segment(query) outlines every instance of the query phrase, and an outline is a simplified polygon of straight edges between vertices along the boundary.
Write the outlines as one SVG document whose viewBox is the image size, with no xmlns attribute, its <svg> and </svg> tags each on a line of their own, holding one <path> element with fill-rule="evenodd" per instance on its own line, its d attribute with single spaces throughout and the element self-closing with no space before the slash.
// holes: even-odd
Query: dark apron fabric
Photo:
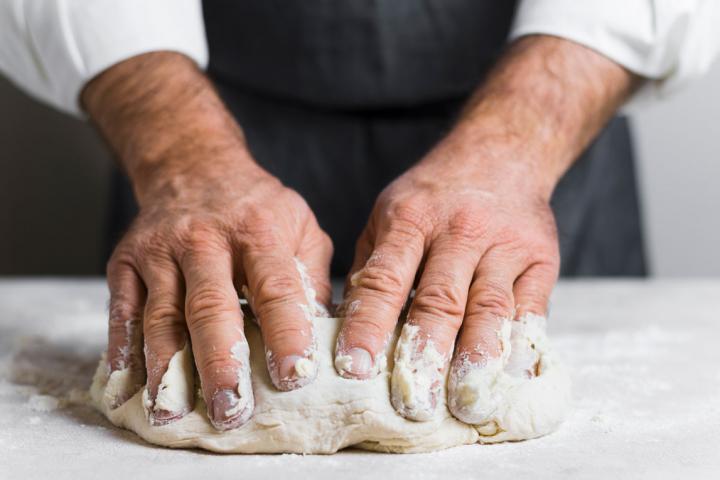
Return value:
<svg viewBox="0 0 720 480">
<path fill-rule="evenodd" d="M 333 275 L 344 276 L 351 263 L 355 242 L 381 189 L 420 158 L 446 133 L 463 103 L 503 49 L 514 11 L 514 2 L 468 0 L 336 0 L 225 1 L 214 0 L 203 3 L 210 51 L 209 75 L 244 130 L 252 153 L 261 165 L 303 195 L 334 242 Z M 646 270 L 632 150 L 627 120 L 616 117 L 611 122 L 560 182 L 551 201 L 557 218 L 564 275 L 645 275 Z M 134 206 L 125 179 L 115 178 L 114 239 L 132 215 Z"/>
</svg>

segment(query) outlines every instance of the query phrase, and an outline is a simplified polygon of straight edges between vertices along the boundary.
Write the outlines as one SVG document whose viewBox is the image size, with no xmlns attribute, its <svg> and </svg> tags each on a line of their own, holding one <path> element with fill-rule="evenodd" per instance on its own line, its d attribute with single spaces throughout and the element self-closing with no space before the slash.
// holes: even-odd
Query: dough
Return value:
<svg viewBox="0 0 720 480">
<path fill-rule="evenodd" d="M 305 453 L 328 454 L 350 446 L 385 452 L 424 452 L 466 444 L 530 439 L 550 433 L 559 426 L 567 412 L 570 398 L 569 376 L 548 347 L 543 317 L 529 316 L 520 321 L 509 322 L 502 332 L 505 352 L 499 366 L 487 369 L 476 382 L 473 400 L 487 402 L 488 420 L 479 426 L 467 425 L 455 419 L 444 404 L 429 420 L 418 422 L 406 420 L 395 412 L 390 402 L 390 376 L 394 365 L 392 351 L 396 339 L 389 342 L 386 365 L 375 379 L 364 381 L 344 379 L 337 374 L 333 365 L 333 350 L 342 319 L 318 317 L 314 319 L 318 350 L 316 356 L 318 375 L 312 384 L 291 392 L 277 392 L 272 385 L 266 369 L 260 330 L 251 322 L 246 322 L 245 332 L 249 343 L 255 404 L 254 414 L 246 424 L 235 430 L 218 433 L 206 418 L 206 407 L 201 396 L 196 393 L 194 409 L 179 421 L 163 426 L 150 426 L 143 406 L 143 389 L 118 408 L 111 410 L 109 403 L 118 382 L 125 381 L 122 371 L 115 372 L 109 382 L 107 361 L 101 360 L 91 388 L 93 403 L 113 424 L 133 431 L 150 443 L 176 448 L 197 447 L 217 452 L 240 453 Z M 521 342 L 530 342 L 538 356 L 538 376 L 531 378 L 515 374 L 510 349 Z M 163 380 L 193 375 L 190 349 L 186 348 L 176 354 Z M 477 394 L 477 388 L 486 389 Z"/>
</svg>

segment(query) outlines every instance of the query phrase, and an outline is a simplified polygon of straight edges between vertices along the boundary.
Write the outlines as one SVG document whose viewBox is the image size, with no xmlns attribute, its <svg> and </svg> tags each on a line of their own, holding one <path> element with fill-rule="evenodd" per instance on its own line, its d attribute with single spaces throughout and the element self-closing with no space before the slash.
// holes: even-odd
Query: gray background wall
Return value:
<svg viewBox="0 0 720 480">
<path fill-rule="evenodd" d="M 6 81 L 0 77 L 0 274 L 89 274 L 102 272 L 102 240 L 105 233 L 105 213 L 107 206 L 107 177 L 112 163 L 101 142 L 89 125 L 58 113 L 27 98 Z M 637 150 L 639 154 L 640 183 L 652 270 L 658 276 L 720 275 L 720 183 L 720 64 L 716 64 L 711 73 L 677 96 L 645 110 L 634 117 Z"/>
<path fill-rule="evenodd" d="M 677 95 L 650 107 L 634 116 L 637 150 L 639 158 L 640 180 L 649 250 L 655 273 L 660 276 L 705 275 L 720 275 L 720 62 L 716 62 L 710 73 Z"/>
</svg>

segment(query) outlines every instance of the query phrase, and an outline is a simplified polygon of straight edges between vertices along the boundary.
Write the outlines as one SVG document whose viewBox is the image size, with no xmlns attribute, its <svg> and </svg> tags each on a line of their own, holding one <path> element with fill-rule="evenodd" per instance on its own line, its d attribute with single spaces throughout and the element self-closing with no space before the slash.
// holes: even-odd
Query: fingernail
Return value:
<svg viewBox="0 0 720 480">
<path fill-rule="evenodd" d="M 182 409 L 181 411 L 175 411 L 165 408 L 158 408 L 157 398 L 152 398 L 148 387 L 143 389 L 142 396 L 142 402 L 147 420 L 151 426 L 163 426 L 180 419 L 189 413 L 189 408 Z"/>
<path fill-rule="evenodd" d="M 156 410 L 149 414 L 149 418 L 151 425 L 156 426 L 161 426 L 166 425 L 180 419 L 185 416 L 188 412 L 173 412 L 166 410 Z"/>
<path fill-rule="evenodd" d="M 338 372 L 342 377 L 349 378 L 363 379 L 368 378 L 373 367 L 373 360 L 371 354 L 365 349 L 354 347 L 349 350 L 343 355 L 337 355 L 335 359 L 335 365 Z"/>
<path fill-rule="evenodd" d="M 216 429 L 221 431 L 233 429 L 238 427 L 246 422 L 252 412 L 248 406 L 248 402 L 243 402 L 235 390 L 229 389 L 224 389 L 217 391 L 213 398 L 210 418 L 211 422 Z"/>
<path fill-rule="evenodd" d="M 279 364 L 276 377 L 274 382 L 277 388 L 283 391 L 295 390 L 308 384 L 316 377 L 317 369 L 315 362 L 312 358 L 303 357 L 298 355 L 291 355 L 284 358 Z"/>
</svg>

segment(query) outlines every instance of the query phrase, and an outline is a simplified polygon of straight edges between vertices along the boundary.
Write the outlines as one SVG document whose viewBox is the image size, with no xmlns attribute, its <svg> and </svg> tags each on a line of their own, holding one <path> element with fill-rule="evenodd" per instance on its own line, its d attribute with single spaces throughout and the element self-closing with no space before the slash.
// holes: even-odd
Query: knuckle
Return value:
<svg viewBox="0 0 720 480">
<path fill-rule="evenodd" d="M 502 244 L 496 245 L 490 252 L 497 267 L 501 266 L 504 262 L 511 263 L 517 263 L 527 265 L 531 263 L 533 255 L 537 255 L 537 250 L 526 242 L 515 237 L 508 236 L 504 239 Z"/>
<path fill-rule="evenodd" d="M 270 210 L 263 207 L 256 206 L 251 208 L 248 210 L 246 220 L 247 224 L 255 228 L 263 230 L 268 228 L 274 224 L 276 219 L 274 213 Z"/>
<path fill-rule="evenodd" d="M 513 307 L 512 294 L 509 290 L 493 282 L 484 282 L 471 296 L 469 306 L 472 314 L 476 314 L 480 313 L 497 317 L 507 317 L 511 312 Z"/>
<path fill-rule="evenodd" d="M 127 322 L 132 322 L 139 321 L 142 317 L 141 306 L 132 304 L 121 298 L 115 296 L 111 298 L 109 310 L 109 323 L 111 327 L 115 326 L 126 327 Z"/>
<path fill-rule="evenodd" d="M 303 239 L 304 246 L 306 247 L 304 249 L 307 253 L 306 264 L 311 260 L 324 260 L 328 262 L 332 256 L 334 248 L 333 247 L 333 243 L 329 235 L 322 230 L 318 228 L 312 230 L 307 237 Z"/>
<path fill-rule="evenodd" d="M 264 275 L 258 280 L 255 292 L 255 301 L 259 304 L 267 304 L 286 299 L 296 291 L 297 283 L 297 279 L 286 273 L 275 272 Z"/>
<path fill-rule="evenodd" d="M 112 255 L 106 264 L 106 274 L 111 281 L 117 277 L 120 273 L 122 267 L 125 263 L 121 253 L 116 248 Z"/>
<path fill-rule="evenodd" d="M 173 318 L 169 317 L 156 317 L 156 319 L 152 321 L 146 321 L 143 330 L 146 343 L 151 343 L 155 344 L 158 340 L 176 340 L 181 332 L 180 326 L 177 320 L 177 317 Z M 174 354 L 174 348 L 172 352 Z"/>
<path fill-rule="evenodd" d="M 114 250 L 106 265 L 106 273 L 110 280 L 116 279 L 129 269 L 133 269 L 134 267 L 137 254 L 134 242 L 130 241 L 124 239 Z"/>
<path fill-rule="evenodd" d="M 191 225 L 189 231 L 184 233 L 184 246 L 188 253 L 192 255 L 200 255 L 214 252 L 221 248 L 222 240 L 218 227 L 207 221 L 203 220 L 195 220 Z"/>
<path fill-rule="evenodd" d="M 401 298 L 400 292 L 404 292 L 404 282 L 399 272 L 381 265 L 365 266 L 355 277 L 353 281 L 356 288 L 360 289 L 363 295 L 375 296 L 384 298 L 400 305 L 404 302 L 404 298 Z"/>
<path fill-rule="evenodd" d="M 387 216 L 390 222 L 390 228 L 397 233 L 412 236 L 423 235 L 427 228 L 428 218 L 427 209 L 424 202 L 415 199 L 409 200 L 401 200 L 390 205 L 387 212 Z"/>
<path fill-rule="evenodd" d="M 282 247 L 288 240 L 278 231 L 280 227 L 275 218 L 273 213 L 268 211 L 254 209 L 255 213 L 250 213 L 243 223 L 243 226 L 236 236 L 238 243 L 245 248 L 249 250 L 274 250 Z"/>
<path fill-rule="evenodd" d="M 516 284 L 518 298 L 516 300 L 518 309 L 531 309 L 534 311 L 542 311 L 546 310 L 548 302 L 559 273 L 559 265 L 553 265 L 549 263 L 545 263 L 532 266 L 523 274 Z"/>
<path fill-rule="evenodd" d="M 558 249 L 558 243 L 556 235 L 554 233 L 546 232 L 541 229 L 521 229 L 514 234 L 523 240 L 526 245 L 532 246 L 547 255 Z"/>
<path fill-rule="evenodd" d="M 144 326 L 145 330 L 152 330 L 165 325 L 174 325 L 181 321 L 183 317 L 183 313 L 180 306 L 170 301 L 165 301 L 161 302 L 156 302 L 147 305 L 145 313 Z"/>
<path fill-rule="evenodd" d="M 132 254 L 137 260 L 139 267 L 143 268 L 149 265 L 153 265 L 164 264 L 172 262 L 171 247 L 172 243 L 159 232 L 152 232 L 141 237 L 135 240 L 132 249 Z"/>
<path fill-rule="evenodd" d="M 560 265 L 561 263 L 559 254 L 550 257 L 543 263 L 543 267 L 537 267 L 542 272 L 539 276 L 544 278 L 547 282 L 551 283 L 555 283 L 559 275 Z"/>
<path fill-rule="evenodd" d="M 269 230 L 272 231 L 272 227 L 276 222 L 276 218 L 273 211 L 265 207 L 258 205 L 248 205 L 243 215 L 243 224 L 248 233 L 252 235 L 265 232 Z"/>
<path fill-rule="evenodd" d="M 448 233 L 460 243 L 473 243 L 479 239 L 484 237 L 487 227 L 485 219 L 482 215 L 473 208 L 462 209 L 455 213 L 450 219 L 448 223 Z"/>
<path fill-rule="evenodd" d="M 560 259 L 559 242 L 553 239 L 542 249 L 538 249 L 544 253 L 543 257 L 550 268 L 558 268 L 560 263 Z"/>
<path fill-rule="evenodd" d="M 426 317 L 443 321 L 443 322 L 450 321 L 454 324 L 459 324 L 464 312 L 464 303 L 462 300 L 462 295 L 459 288 L 451 283 L 432 283 L 418 288 L 412 306 L 415 314 L 419 314 Z"/>
<path fill-rule="evenodd" d="M 186 300 L 186 307 L 187 319 L 189 323 L 203 325 L 207 324 L 219 319 L 221 315 L 230 311 L 233 303 L 228 301 L 227 297 L 219 286 L 207 285 L 189 293 Z"/>
</svg>

